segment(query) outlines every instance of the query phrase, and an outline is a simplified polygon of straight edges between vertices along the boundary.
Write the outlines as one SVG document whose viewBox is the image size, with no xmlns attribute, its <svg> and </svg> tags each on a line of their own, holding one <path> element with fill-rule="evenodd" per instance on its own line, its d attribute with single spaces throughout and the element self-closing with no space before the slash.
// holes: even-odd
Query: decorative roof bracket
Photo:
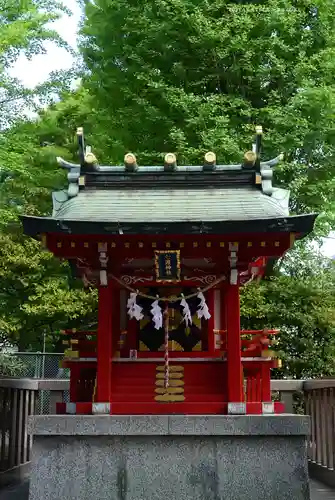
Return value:
<svg viewBox="0 0 335 500">
<path fill-rule="evenodd" d="M 260 162 L 261 144 L 261 140 L 263 133 L 262 127 L 256 126 L 256 138 L 252 150 L 245 153 L 242 164 L 226 165 L 216 165 L 216 153 L 208 152 L 205 156 L 204 166 L 177 166 L 177 161 L 175 155 L 171 153 L 166 154 L 164 161 L 164 166 L 158 166 L 138 167 L 136 157 L 130 153 L 126 154 L 124 160 L 124 166 L 104 166 L 98 165 L 97 159 L 89 146 L 85 147 L 84 134 L 82 126 L 77 129 L 77 134 L 79 150 L 79 164 L 75 164 L 67 161 L 59 157 L 57 159 L 59 165 L 68 170 L 68 180 L 69 184 L 67 192 L 69 198 L 73 198 L 79 193 L 80 187 L 84 187 L 85 183 L 85 179 L 84 174 L 89 172 L 112 173 L 119 173 L 126 172 L 132 174 L 138 173 L 177 172 L 220 172 L 238 170 L 251 170 L 256 171 L 257 184 L 259 184 L 264 194 L 271 196 L 273 192 L 272 182 L 273 176 L 272 168 L 276 166 L 283 158 L 283 154 L 278 155 L 277 157 L 265 162 Z"/>
</svg>

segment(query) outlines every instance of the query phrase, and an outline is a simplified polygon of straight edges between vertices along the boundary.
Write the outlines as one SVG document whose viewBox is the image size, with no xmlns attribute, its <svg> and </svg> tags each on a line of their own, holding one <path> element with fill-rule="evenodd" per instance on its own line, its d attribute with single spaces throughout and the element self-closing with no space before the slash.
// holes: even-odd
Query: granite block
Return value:
<svg viewBox="0 0 335 500">
<path fill-rule="evenodd" d="M 29 500 L 90 500 L 95 497 L 104 500 L 158 500 L 164 499 L 194 500 L 260 500 L 309 500 L 307 464 L 304 449 L 304 438 L 297 436 L 289 439 L 273 437 L 267 439 L 254 437 L 231 438 L 227 437 L 172 437 L 164 436 L 153 438 L 136 436 L 114 437 L 42 437 L 38 436 L 34 445 Z"/>
<path fill-rule="evenodd" d="M 143 415 L 133 416 L 88 415 L 61 415 L 57 416 L 51 415 L 43 415 L 29 417 L 28 426 L 28 433 L 35 435 L 59 435 L 63 436 L 72 435 L 141 435 L 145 434 L 150 435 L 160 435 L 168 433 L 168 416 L 157 416 L 153 415 L 147 416 Z"/>
<path fill-rule="evenodd" d="M 309 434 L 310 416 L 286 415 L 227 415 L 191 416 L 173 415 L 169 417 L 169 434 L 174 435 L 183 435 L 187 434 L 198 435 L 233 435 L 237 436 L 248 435 L 262 436 L 281 435 L 301 435 L 305 436 Z"/>
<path fill-rule="evenodd" d="M 291 416 L 285 416 L 275 423 L 266 416 L 250 416 L 250 422 L 244 416 L 209 416 L 189 417 L 185 416 L 129 417 L 100 417 L 82 418 L 66 416 L 67 434 L 62 435 L 60 426 L 53 434 L 50 428 L 57 420 L 39 421 L 34 438 L 31 469 L 30 500 L 134 500 L 260 500 L 310 500 L 308 480 L 306 438 L 309 420 L 299 416 L 293 421 Z M 280 423 L 288 428 L 280 430 Z"/>
<path fill-rule="evenodd" d="M 140 435 L 146 434 L 151 435 L 240 435 L 286 435 L 308 435 L 310 417 L 294 415 L 211 415 L 207 416 L 161 415 L 152 415 L 148 416 L 142 415 L 127 416 L 101 415 L 65 415 L 53 416 L 44 415 L 29 417 L 28 432 L 35 435 Z"/>
</svg>

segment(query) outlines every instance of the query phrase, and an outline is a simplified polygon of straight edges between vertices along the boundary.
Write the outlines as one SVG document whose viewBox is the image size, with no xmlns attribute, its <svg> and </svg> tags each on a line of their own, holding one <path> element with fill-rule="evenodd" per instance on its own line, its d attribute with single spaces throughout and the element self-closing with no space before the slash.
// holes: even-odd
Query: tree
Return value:
<svg viewBox="0 0 335 500">
<path fill-rule="evenodd" d="M 20 350 L 33 349 L 41 349 L 43 335 L 47 334 L 47 349 L 59 348 L 59 329 L 80 326 L 84 327 L 96 322 L 96 291 L 84 291 L 82 285 L 73 281 L 68 264 L 60 262 L 42 248 L 41 244 L 23 235 L 19 219 L 20 213 L 29 213 L 37 215 L 48 215 L 52 209 L 51 190 L 61 188 L 66 181 L 66 173 L 57 167 L 56 156 L 61 155 L 75 161 L 76 146 L 73 123 L 81 121 L 81 113 L 85 113 L 84 96 L 80 92 L 63 94 L 63 100 L 40 112 L 38 120 L 18 122 L 2 135 L 2 164 L 7 174 L 0 185 L 1 200 L 0 211 L 1 232 L 0 237 L 0 342 L 17 345 Z"/>
<path fill-rule="evenodd" d="M 242 293 L 242 323 L 247 328 L 257 328 L 272 327 L 280 329 L 280 341 L 277 347 L 284 361 L 283 370 L 279 370 L 277 375 L 299 378 L 335 375 L 334 357 L 335 353 L 335 263 L 321 256 L 314 250 L 299 247 L 288 254 L 277 267 L 274 275 L 256 286 L 252 284 L 244 289 Z"/>
<path fill-rule="evenodd" d="M 262 124 L 266 133 L 264 140 L 264 156 L 270 158 L 282 151 L 286 152 L 286 162 L 276 171 L 277 181 L 292 189 L 292 211 L 320 211 L 324 214 L 318 220 L 319 227 L 327 232 L 334 221 L 335 140 L 333 123 L 335 106 L 334 78 L 335 74 L 335 13 L 332 0 L 270 0 L 266 1 L 242 0 L 143 0 L 139 2 L 125 2 L 121 0 L 97 0 L 86 4 L 86 20 L 82 28 L 82 52 L 90 73 L 86 84 L 115 142 L 105 154 L 112 156 L 128 150 L 138 154 L 141 164 L 161 162 L 163 152 L 175 151 L 181 163 L 202 161 L 204 152 L 214 150 L 221 162 L 239 161 L 256 123 Z"/>
<path fill-rule="evenodd" d="M 27 0 L 19 2 L 15 0 L 0 0 L 0 102 L 1 106 L 0 117 L 0 130 L 6 128 L 20 116 L 26 112 L 28 106 L 36 107 L 36 98 L 45 98 L 59 89 L 64 80 L 61 73 L 57 75 L 52 75 L 49 81 L 39 85 L 34 89 L 28 89 L 17 79 L 10 76 L 10 70 L 20 55 L 24 54 L 26 57 L 30 58 L 37 54 L 45 52 L 44 42 L 51 41 L 61 46 L 69 48 L 50 24 L 59 18 L 62 12 L 68 12 L 63 3 L 57 0 Z"/>
<path fill-rule="evenodd" d="M 45 101 L 49 97 L 54 97 L 55 90 L 64 89 L 64 75 L 52 75 L 50 80 L 31 90 L 25 88 L 21 82 L 9 76 L 9 70 L 22 52 L 28 57 L 44 51 L 44 42 L 48 40 L 66 46 L 49 24 L 67 10 L 59 0 L 28 0 L 21 2 L 10 0 L 0 0 L 0 81 L 1 85 L 0 98 L 1 105 L 0 120 L 0 209 L 0 344 L 15 344 L 21 349 L 41 349 L 42 335 L 47 335 L 47 347 L 51 348 L 60 341 L 54 334 L 58 329 L 70 326 L 77 326 L 78 322 L 91 323 L 91 315 L 96 306 L 96 294 L 84 292 L 80 287 L 72 288 L 68 265 L 58 262 L 36 242 L 24 237 L 18 219 L 21 213 L 47 214 L 51 207 L 50 189 L 60 187 L 65 177 L 56 166 L 55 159 L 57 154 L 71 155 L 72 150 L 69 143 L 69 128 L 61 132 L 61 124 L 54 118 L 56 105 L 41 113 L 38 120 L 28 121 L 23 119 L 27 108 Z M 71 94 L 67 94 L 68 106 L 72 106 Z M 61 104 L 61 108 L 65 113 L 66 104 Z"/>
<path fill-rule="evenodd" d="M 214 150 L 222 163 L 239 162 L 256 124 L 262 124 L 265 132 L 263 157 L 272 158 L 282 151 L 286 153 L 284 165 L 275 170 L 276 183 L 291 189 L 291 211 L 295 213 L 321 211 L 317 226 L 319 233 L 326 232 L 334 225 L 335 151 L 334 129 L 335 95 L 334 79 L 335 75 L 335 13 L 331 0 L 272 0 L 264 1 L 236 0 L 144 0 L 137 2 L 118 0 L 96 0 L 85 4 L 86 19 L 82 27 L 81 51 L 89 71 L 84 82 L 95 104 L 95 111 L 114 142 L 105 145 L 104 160 L 122 156 L 125 151 L 134 151 L 142 164 L 158 164 L 166 152 L 176 152 L 180 163 L 200 163 L 206 150 Z M 286 256 L 276 269 L 276 274 L 256 287 L 253 283 L 243 291 L 242 300 L 243 325 L 250 328 L 277 327 L 281 328 L 280 347 L 284 352 L 285 374 L 298 377 L 333 373 L 334 335 L 334 269 L 321 264 L 319 257 L 304 254 L 300 247 L 293 259 Z"/>
</svg>

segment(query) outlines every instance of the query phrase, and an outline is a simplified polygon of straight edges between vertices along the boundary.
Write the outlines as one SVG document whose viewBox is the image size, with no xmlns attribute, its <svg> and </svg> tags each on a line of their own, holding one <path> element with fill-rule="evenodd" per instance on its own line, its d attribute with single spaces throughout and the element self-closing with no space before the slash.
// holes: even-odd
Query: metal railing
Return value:
<svg viewBox="0 0 335 500">
<path fill-rule="evenodd" d="M 30 379 L 0 379 L 0 485 L 12 476 L 8 472 L 16 471 L 30 461 L 32 439 L 27 430 L 27 425 L 28 417 L 34 413 L 36 399 L 38 391 L 38 383 Z"/>
<path fill-rule="evenodd" d="M 56 403 L 67 400 L 69 385 L 69 379 L 0 379 L 0 485 L 2 472 L 13 470 L 28 463 L 30 459 L 31 441 L 27 428 L 27 422 L 28 416 L 36 413 L 55 414 Z M 311 433 L 307 449 L 311 475 L 331 486 L 335 486 L 335 385 L 335 380 L 322 379 L 309 381 L 295 380 L 272 380 L 272 390 L 275 399 L 279 399 L 285 403 L 287 413 L 300 412 L 304 411 L 311 416 Z M 40 400 L 47 391 L 51 396 L 41 404 Z"/>
<path fill-rule="evenodd" d="M 9 354 L 20 363 L 20 376 L 25 378 L 44 379 L 54 379 L 59 380 L 63 379 L 68 380 L 69 376 L 69 370 L 61 368 L 61 363 L 64 358 L 64 353 L 32 352 L 14 352 L 16 353 Z M 36 400 L 35 411 L 36 414 L 48 414 L 52 398 L 52 394 L 48 383 L 45 389 L 39 388 L 38 396 Z M 64 400 L 65 402 L 69 401 L 69 393 L 65 391 L 64 394 Z"/>
<path fill-rule="evenodd" d="M 52 379 L 67 379 L 69 376 L 69 370 L 61 368 L 61 363 L 64 358 L 64 353 L 32 352 L 17 352 L 8 354 L 17 360 L 18 360 L 21 366 L 20 373 L 20 377 L 25 377 L 41 379 L 43 378 Z"/>
<path fill-rule="evenodd" d="M 309 414 L 311 418 L 311 432 L 308 451 L 310 474 L 324 483 L 335 488 L 335 469 L 334 471 L 335 460 L 335 379 L 308 380 L 303 384 L 305 407 L 306 414 Z"/>
</svg>

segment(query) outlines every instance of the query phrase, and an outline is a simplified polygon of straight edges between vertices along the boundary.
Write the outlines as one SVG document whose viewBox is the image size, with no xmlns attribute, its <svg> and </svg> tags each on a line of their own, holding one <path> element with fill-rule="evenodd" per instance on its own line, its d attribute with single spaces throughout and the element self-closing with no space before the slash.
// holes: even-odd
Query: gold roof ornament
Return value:
<svg viewBox="0 0 335 500">
<path fill-rule="evenodd" d="M 204 170 L 215 170 L 216 164 L 216 157 L 215 153 L 210 151 L 205 154 L 204 161 Z"/>
<path fill-rule="evenodd" d="M 98 163 L 96 156 L 93 153 L 91 149 L 91 147 L 87 146 L 84 158 L 86 164 L 93 165 L 99 164 Z"/>
<path fill-rule="evenodd" d="M 205 162 L 208 164 L 215 164 L 216 162 L 216 156 L 214 152 L 207 152 L 205 155 Z"/>
<path fill-rule="evenodd" d="M 131 171 L 136 171 L 138 167 L 137 162 L 136 156 L 135 155 L 131 153 L 127 153 L 124 157 L 124 163 L 126 170 Z"/>
<path fill-rule="evenodd" d="M 165 170 L 172 171 L 176 170 L 177 164 L 177 160 L 175 154 L 171 153 L 167 153 L 164 158 L 164 164 Z"/>
<path fill-rule="evenodd" d="M 254 167 L 257 157 L 256 153 L 255 152 L 250 150 L 245 153 L 244 156 L 243 166 L 246 168 L 250 168 Z"/>
</svg>

